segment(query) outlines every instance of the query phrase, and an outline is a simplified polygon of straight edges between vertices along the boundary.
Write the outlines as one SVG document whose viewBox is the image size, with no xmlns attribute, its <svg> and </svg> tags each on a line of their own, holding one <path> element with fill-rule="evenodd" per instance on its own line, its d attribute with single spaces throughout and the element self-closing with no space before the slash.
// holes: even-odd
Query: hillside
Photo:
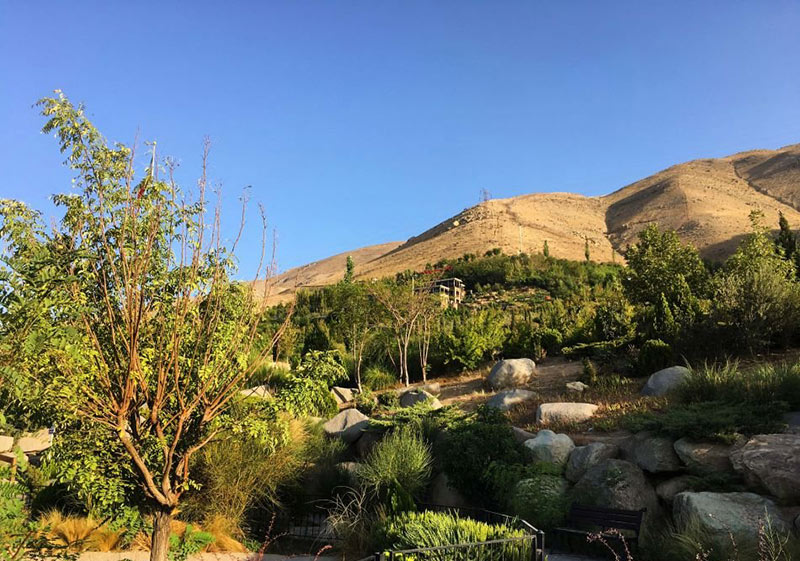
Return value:
<svg viewBox="0 0 800 561">
<path fill-rule="evenodd" d="M 553 257 L 583 259 L 587 239 L 592 259 L 599 261 L 622 260 L 621 255 L 643 228 L 652 223 L 676 230 L 683 239 L 697 246 L 705 257 L 716 261 L 728 255 L 749 230 L 749 213 L 755 209 L 763 209 L 768 224 L 777 224 L 778 213 L 782 211 L 793 226 L 800 227 L 800 143 L 777 150 L 756 150 L 716 159 L 702 159 L 676 165 L 601 197 L 590 197 L 566 193 L 539 193 L 488 201 L 467 209 L 403 243 L 393 242 L 347 252 L 285 272 L 275 278 L 270 301 L 289 300 L 297 287 L 326 285 L 339 280 L 343 273 L 347 255 L 353 255 L 358 278 L 381 277 L 408 269 L 416 270 L 441 259 L 470 253 L 481 254 L 497 246 L 507 253 L 541 251 L 546 239 Z"/>
</svg>

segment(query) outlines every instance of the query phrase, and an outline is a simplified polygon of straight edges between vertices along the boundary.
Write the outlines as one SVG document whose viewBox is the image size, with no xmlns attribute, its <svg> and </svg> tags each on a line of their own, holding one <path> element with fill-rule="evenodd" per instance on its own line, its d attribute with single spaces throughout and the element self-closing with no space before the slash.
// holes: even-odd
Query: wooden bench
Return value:
<svg viewBox="0 0 800 561">
<path fill-rule="evenodd" d="M 635 511 L 583 505 L 572 503 L 565 526 L 554 529 L 556 534 L 587 536 L 594 533 L 605 532 L 614 529 L 619 530 L 624 536 L 625 541 L 634 547 L 638 547 L 638 540 L 643 517 L 647 509 Z M 609 541 L 621 541 L 617 535 L 606 535 L 605 538 Z"/>
</svg>

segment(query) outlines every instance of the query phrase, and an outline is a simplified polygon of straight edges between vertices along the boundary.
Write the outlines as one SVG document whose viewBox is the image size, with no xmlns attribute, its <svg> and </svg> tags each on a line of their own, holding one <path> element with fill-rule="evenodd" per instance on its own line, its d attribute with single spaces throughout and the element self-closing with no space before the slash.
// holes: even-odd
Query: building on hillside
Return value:
<svg viewBox="0 0 800 561">
<path fill-rule="evenodd" d="M 466 294 L 465 286 L 462 280 L 457 278 L 447 278 L 434 281 L 426 287 L 431 293 L 439 295 L 442 303 L 442 307 L 446 308 L 448 307 L 458 309 Z"/>
</svg>

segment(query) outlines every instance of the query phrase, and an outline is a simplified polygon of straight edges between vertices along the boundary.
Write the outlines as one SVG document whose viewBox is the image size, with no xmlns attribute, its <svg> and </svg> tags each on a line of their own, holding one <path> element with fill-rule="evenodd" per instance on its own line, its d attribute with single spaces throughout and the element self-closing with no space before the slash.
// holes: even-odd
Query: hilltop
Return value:
<svg viewBox="0 0 800 561">
<path fill-rule="evenodd" d="M 682 239 L 695 245 L 706 259 L 719 260 L 729 255 L 749 229 L 749 213 L 755 209 L 763 210 L 768 224 L 776 224 L 781 211 L 793 226 L 800 225 L 800 143 L 775 150 L 754 150 L 716 159 L 701 159 L 675 165 L 604 196 L 590 197 L 567 193 L 539 193 L 486 201 L 465 210 L 405 242 L 393 242 L 361 248 L 289 270 L 274 278 L 270 299 L 275 302 L 289 300 L 297 288 L 330 284 L 342 278 L 347 254 L 353 257 L 358 278 L 378 278 L 409 269 L 419 270 L 429 263 L 470 253 L 480 254 L 498 247 L 508 254 L 541 252 L 546 239 L 552 257 L 583 260 L 586 242 L 595 261 L 622 261 L 621 255 L 647 225 L 654 223 L 676 230 Z"/>
</svg>

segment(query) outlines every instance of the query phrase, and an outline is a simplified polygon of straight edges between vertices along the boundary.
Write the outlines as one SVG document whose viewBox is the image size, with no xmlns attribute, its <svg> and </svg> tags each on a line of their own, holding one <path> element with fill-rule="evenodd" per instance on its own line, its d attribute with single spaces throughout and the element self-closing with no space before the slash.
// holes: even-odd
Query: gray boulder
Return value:
<svg viewBox="0 0 800 561">
<path fill-rule="evenodd" d="M 575 448 L 570 455 L 567 463 L 565 476 L 570 482 L 578 482 L 590 467 L 605 460 L 617 457 L 620 451 L 617 445 L 598 442 L 594 442 L 584 446 L 580 446 Z"/>
<path fill-rule="evenodd" d="M 676 477 L 663 481 L 656 486 L 655 490 L 658 497 L 666 502 L 671 504 L 675 496 L 690 489 L 696 478 L 690 475 L 681 475 Z"/>
<path fill-rule="evenodd" d="M 617 459 L 608 459 L 590 467 L 578 482 L 573 489 L 573 496 L 582 504 L 634 511 L 647 509 L 644 520 L 645 525 L 649 525 L 650 521 L 659 514 L 658 499 L 653 488 L 648 482 L 644 474 L 640 468 L 629 462 Z"/>
<path fill-rule="evenodd" d="M 579 381 L 567 382 L 565 386 L 568 392 L 578 393 L 582 393 L 590 387 L 586 384 Z"/>
<path fill-rule="evenodd" d="M 343 405 L 347 403 L 352 402 L 354 398 L 356 390 L 352 388 L 340 387 L 335 386 L 331 388 L 331 392 L 338 405 Z"/>
<path fill-rule="evenodd" d="M 755 435 L 742 447 L 731 453 L 731 461 L 735 470 L 743 474 L 749 483 L 762 487 L 778 498 L 791 503 L 800 502 L 800 435 L 786 434 Z"/>
<path fill-rule="evenodd" d="M 671 439 L 653 434 L 645 431 L 636 434 L 627 441 L 623 449 L 623 457 L 650 473 L 662 473 L 679 471 L 682 465 L 676 453 Z"/>
<path fill-rule="evenodd" d="M 535 438 L 536 435 L 517 427 L 512 427 L 512 432 L 514 437 L 517 442 L 521 443 L 521 444 L 530 439 Z"/>
<path fill-rule="evenodd" d="M 372 450 L 376 444 L 382 440 L 384 436 L 384 430 L 376 430 L 372 428 L 369 428 L 363 431 L 360 438 L 359 437 L 355 443 L 355 448 L 359 457 L 366 458 Z"/>
<path fill-rule="evenodd" d="M 592 417 L 598 408 L 596 404 L 586 403 L 556 402 L 554 403 L 544 403 L 539 405 L 536 415 L 536 422 L 541 423 L 548 423 L 559 422 L 563 423 L 580 422 L 587 420 Z"/>
<path fill-rule="evenodd" d="M 672 391 L 683 382 L 684 378 L 689 374 L 689 370 L 685 367 L 681 366 L 675 366 L 663 369 L 651 375 L 648 380 L 641 393 L 646 396 L 662 396 Z"/>
<path fill-rule="evenodd" d="M 549 430 L 542 430 L 537 433 L 536 437 L 524 442 L 524 446 L 530 451 L 534 462 L 546 462 L 561 466 L 565 465 L 571 452 L 576 447 L 570 437 L 564 434 L 557 434 Z"/>
<path fill-rule="evenodd" d="M 419 403 L 423 403 L 427 402 L 434 409 L 440 409 L 442 405 L 440 401 L 432 395 L 424 390 L 415 389 L 404 392 L 400 397 L 399 400 L 401 407 L 411 407 Z"/>
<path fill-rule="evenodd" d="M 454 508 L 461 508 L 469 506 L 468 502 L 458 490 L 452 487 L 446 474 L 442 472 L 434 478 L 431 484 L 430 495 L 432 504 L 442 506 Z"/>
<path fill-rule="evenodd" d="M 715 472 L 732 472 L 732 467 L 730 459 L 731 446 L 721 444 L 705 442 L 698 442 L 685 438 L 681 438 L 675 442 L 673 446 L 675 451 L 680 459 L 686 466 L 695 471 L 708 473 Z"/>
<path fill-rule="evenodd" d="M 535 374 L 535 362 L 524 357 L 519 359 L 509 359 L 503 360 L 495 364 L 487 378 L 487 382 L 490 388 L 495 391 L 504 389 L 508 389 L 526 385 L 531 382 Z"/>
<path fill-rule="evenodd" d="M 48 429 L 43 429 L 34 433 L 29 433 L 21 437 L 17 440 L 16 445 L 24 454 L 35 454 L 44 451 L 51 447 L 53 439 L 53 436 Z"/>
<path fill-rule="evenodd" d="M 487 401 L 486 405 L 503 411 L 507 411 L 519 404 L 536 398 L 537 394 L 532 391 L 520 389 L 513 389 L 499 392 Z"/>
<path fill-rule="evenodd" d="M 0 452 L 5 452 L 9 451 L 13 448 L 14 438 L 10 436 L 6 436 L 0 435 Z"/>
<path fill-rule="evenodd" d="M 348 443 L 353 443 L 357 441 L 364 431 L 369 425 L 369 418 L 365 415 L 356 409 L 347 409 L 342 411 L 323 425 L 323 430 L 331 437 L 337 437 Z"/>
<path fill-rule="evenodd" d="M 753 493 L 682 492 L 676 495 L 673 502 L 673 517 L 679 529 L 683 529 L 692 524 L 699 524 L 704 534 L 721 543 L 730 544 L 730 533 L 737 540 L 757 540 L 760 522 L 768 515 L 774 528 L 783 532 L 787 529 L 774 503 L 768 499 Z"/>
<path fill-rule="evenodd" d="M 414 389 L 423 390 L 435 396 L 439 396 L 441 393 L 441 384 L 437 382 L 429 382 L 419 385 Z"/>
</svg>

